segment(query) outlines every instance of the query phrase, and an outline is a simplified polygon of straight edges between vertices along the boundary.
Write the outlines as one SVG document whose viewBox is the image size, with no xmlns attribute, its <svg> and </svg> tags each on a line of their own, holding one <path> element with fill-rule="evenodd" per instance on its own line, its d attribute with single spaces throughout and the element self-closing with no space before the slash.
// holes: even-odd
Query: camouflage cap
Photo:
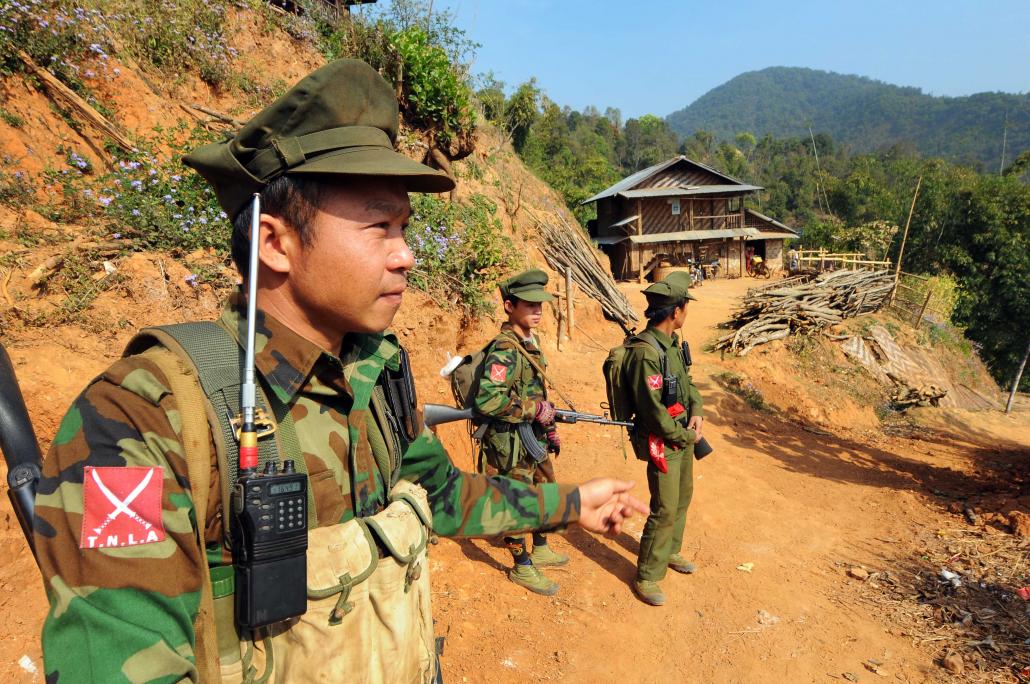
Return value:
<svg viewBox="0 0 1030 684">
<path fill-rule="evenodd" d="M 503 299 L 515 298 L 531 302 L 541 302 L 550 301 L 555 298 L 545 289 L 549 279 L 545 271 L 538 269 L 531 269 L 514 276 L 501 283 L 499 287 Z"/>
<path fill-rule="evenodd" d="M 651 285 L 643 291 L 648 303 L 649 308 L 653 309 L 678 304 L 684 299 L 691 300 L 697 299 L 689 293 L 690 277 L 687 272 L 674 272 L 662 280 Z"/>
<path fill-rule="evenodd" d="M 418 163 L 395 151 L 393 146 L 399 127 L 398 105 L 393 90 L 381 75 L 361 60 L 344 59 L 329 63 L 306 76 L 276 101 L 258 113 L 229 140 L 202 146 L 184 158 L 184 163 L 195 169 L 212 185 L 221 206 L 233 219 L 254 193 L 261 191 L 267 183 L 284 174 L 331 174 L 393 177 L 403 179 L 410 192 L 444 192 L 454 189 L 454 182 L 443 172 Z"/>
</svg>

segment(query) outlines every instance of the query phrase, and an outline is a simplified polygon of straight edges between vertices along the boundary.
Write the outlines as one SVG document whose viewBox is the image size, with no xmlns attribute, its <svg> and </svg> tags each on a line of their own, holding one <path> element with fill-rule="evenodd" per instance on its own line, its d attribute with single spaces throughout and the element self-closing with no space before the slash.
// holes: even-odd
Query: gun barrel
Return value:
<svg viewBox="0 0 1030 684">
<path fill-rule="evenodd" d="M 464 409 L 443 405 L 426 403 L 423 407 L 423 414 L 424 424 L 428 427 L 450 422 L 473 419 L 474 415 L 473 408 Z"/>
<path fill-rule="evenodd" d="M 628 427 L 632 427 L 632 422 L 611 420 L 605 416 L 596 415 L 561 409 L 555 410 L 555 421 L 565 423 L 590 422 L 605 425 L 610 425 Z"/>
</svg>

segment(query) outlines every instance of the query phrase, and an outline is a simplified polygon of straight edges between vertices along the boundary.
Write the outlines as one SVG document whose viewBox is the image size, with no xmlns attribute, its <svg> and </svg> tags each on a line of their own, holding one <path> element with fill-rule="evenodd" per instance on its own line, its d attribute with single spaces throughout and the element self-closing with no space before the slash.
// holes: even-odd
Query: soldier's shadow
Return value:
<svg viewBox="0 0 1030 684">
<path fill-rule="evenodd" d="M 467 559 L 474 562 L 485 564 L 494 569 L 502 572 L 506 574 L 509 568 L 503 565 L 483 550 L 471 539 L 462 538 L 454 540 L 457 544 Z M 492 544 L 495 545 L 499 544 L 504 545 L 499 539 L 480 539 L 480 543 Z"/>
<path fill-rule="evenodd" d="M 629 585 L 636 578 L 636 566 L 635 562 L 625 557 L 591 534 L 578 527 L 570 528 L 563 537 L 586 557 L 592 560 L 615 577 Z M 635 540 L 624 533 L 620 533 L 615 540 L 635 557 L 640 546 Z"/>
</svg>

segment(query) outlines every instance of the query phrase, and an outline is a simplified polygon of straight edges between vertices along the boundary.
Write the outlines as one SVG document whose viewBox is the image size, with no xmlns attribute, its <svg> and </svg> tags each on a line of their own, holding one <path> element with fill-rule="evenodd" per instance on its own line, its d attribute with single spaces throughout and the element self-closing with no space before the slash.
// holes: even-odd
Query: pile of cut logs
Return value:
<svg viewBox="0 0 1030 684">
<path fill-rule="evenodd" d="M 793 334 L 809 334 L 848 318 L 878 310 L 887 302 L 893 285 L 893 277 L 889 271 L 861 271 L 839 270 L 822 274 L 813 280 L 802 284 L 793 284 L 780 288 L 774 287 L 748 293 L 739 310 L 735 312 L 732 319 L 720 326 L 736 330 L 720 338 L 715 345 L 715 349 L 731 351 L 743 357 L 755 346 Z"/>
<path fill-rule="evenodd" d="M 543 220 L 530 213 L 535 222 L 545 243 L 542 252 L 550 267 L 562 274 L 571 267 L 574 280 L 588 296 L 599 302 L 605 313 L 613 320 L 631 329 L 637 317 L 626 297 L 619 291 L 609 269 L 600 262 L 598 251 L 579 227 L 571 225 L 559 212 L 549 214 L 558 220 Z"/>
</svg>

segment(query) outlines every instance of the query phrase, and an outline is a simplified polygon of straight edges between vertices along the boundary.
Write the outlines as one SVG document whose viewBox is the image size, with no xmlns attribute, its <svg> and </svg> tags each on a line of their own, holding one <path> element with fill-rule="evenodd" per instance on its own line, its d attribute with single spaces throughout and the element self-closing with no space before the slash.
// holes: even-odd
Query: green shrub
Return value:
<svg viewBox="0 0 1030 684">
<path fill-rule="evenodd" d="M 124 49 L 139 61 L 149 64 L 166 74 L 181 75 L 184 70 L 195 69 L 204 81 L 215 86 L 224 86 L 232 72 L 232 61 L 237 56 L 236 50 L 228 45 L 223 31 L 229 2 L 224 0 L 90 0 L 104 9 L 109 24 L 119 38 Z"/>
<path fill-rule="evenodd" d="M 413 286 L 433 295 L 443 304 L 459 305 L 472 317 L 489 310 L 489 295 L 498 280 L 518 265 L 517 253 L 496 215 L 496 205 L 482 195 L 473 195 L 468 202 L 452 203 L 427 194 L 412 195 L 412 215 L 406 235 L 417 262 L 410 279 Z"/>
<path fill-rule="evenodd" d="M 20 116 L 3 108 L 0 108 L 0 119 L 9 125 L 14 128 L 20 128 L 25 125 L 25 120 Z"/>
<path fill-rule="evenodd" d="M 392 39 L 403 61 L 403 98 L 412 117 L 412 123 L 436 130 L 438 140 L 445 143 L 475 128 L 476 116 L 471 103 L 471 90 L 460 77 L 443 48 L 430 43 L 428 34 L 419 27 L 412 27 L 399 32 Z"/>
<path fill-rule="evenodd" d="M 0 204 L 15 208 L 19 208 L 29 205 L 34 197 L 34 190 L 32 180 L 22 171 L 16 171 L 10 172 L 0 169 Z"/>
</svg>

